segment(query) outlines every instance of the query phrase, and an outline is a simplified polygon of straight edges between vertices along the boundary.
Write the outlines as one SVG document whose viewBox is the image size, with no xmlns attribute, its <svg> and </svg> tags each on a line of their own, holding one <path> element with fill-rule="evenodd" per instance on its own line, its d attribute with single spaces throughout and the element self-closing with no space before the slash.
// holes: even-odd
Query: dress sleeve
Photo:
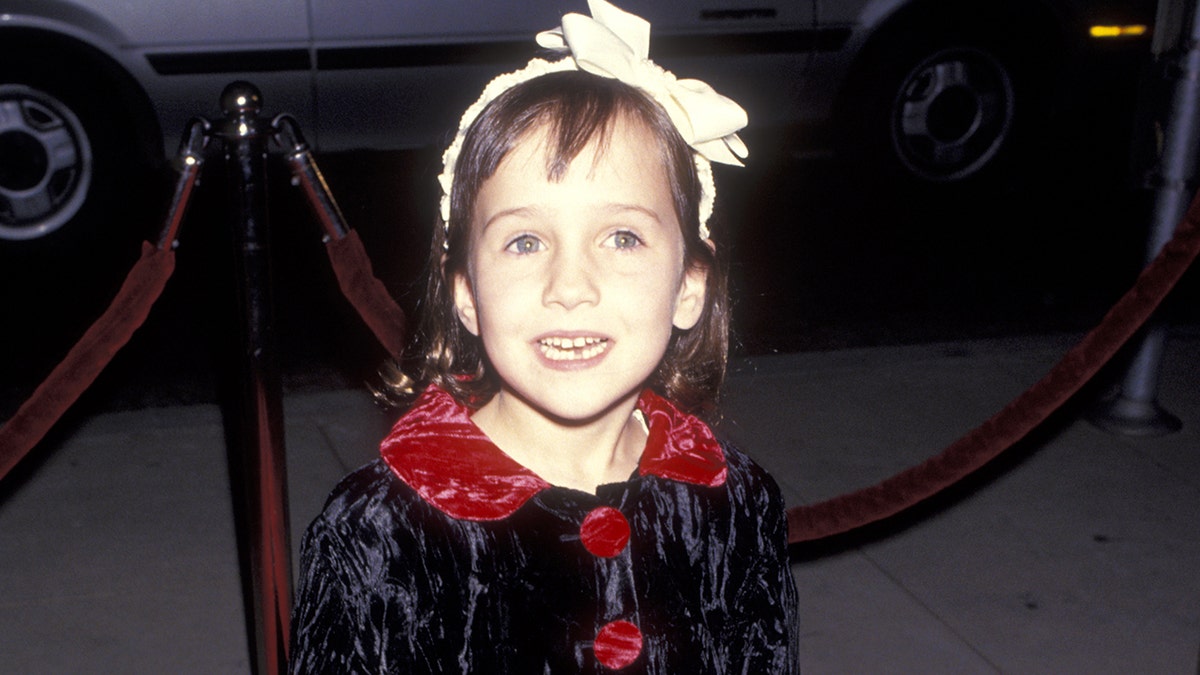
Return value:
<svg viewBox="0 0 1200 675">
<path fill-rule="evenodd" d="M 306 533 L 302 548 L 300 582 L 293 611 L 290 671 L 293 675 L 313 673 L 381 673 L 380 654 L 381 626 L 377 619 L 382 610 L 374 605 L 380 602 L 377 594 L 371 593 L 369 579 L 378 565 L 369 564 L 370 555 L 359 537 L 346 537 L 333 522 L 317 519 Z"/>
<path fill-rule="evenodd" d="M 789 674 L 799 673 L 799 640 L 798 595 L 790 567 L 787 545 L 786 516 L 782 496 L 776 482 L 760 468 L 750 463 L 745 475 L 745 483 L 733 489 L 743 492 L 740 499 L 737 529 L 742 530 L 733 538 L 737 543 L 734 565 L 746 571 L 736 586 L 725 627 L 724 644 L 730 647 L 730 672 Z"/>
</svg>

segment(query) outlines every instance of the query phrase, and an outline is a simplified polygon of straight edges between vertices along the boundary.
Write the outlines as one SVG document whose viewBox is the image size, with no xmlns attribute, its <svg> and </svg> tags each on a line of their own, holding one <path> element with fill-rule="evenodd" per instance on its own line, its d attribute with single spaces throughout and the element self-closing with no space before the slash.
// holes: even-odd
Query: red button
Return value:
<svg viewBox="0 0 1200 675">
<path fill-rule="evenodd" d="M 580 533 L 583 544 L 588 551 L 599 557 L 612 557 L 622 553 L 630 538 L 630 527 L 628 521 L 618 509 L 602 505 L 590 512 L 581 524 Z"/>
<path fill-rule="evenodd" d="M 594 652 L 597 659 L 601 664 L 611 669 L 618 669 L 626 667 L 635 661 L 640 654 L 643 642 L 642 634 L 637 626 L 627 621 L 620 620 L 609 623 L 602 627 L 598 633 L 594 642 Z"/>
</svg>

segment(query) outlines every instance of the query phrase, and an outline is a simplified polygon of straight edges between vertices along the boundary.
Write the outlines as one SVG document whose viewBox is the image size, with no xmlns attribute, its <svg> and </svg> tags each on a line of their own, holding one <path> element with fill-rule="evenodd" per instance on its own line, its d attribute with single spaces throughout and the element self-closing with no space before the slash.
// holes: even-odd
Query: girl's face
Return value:
<svg viewBox="0 0 1200 675">
<path fill-rule="evenodd" d="M 455 305 L 464 327 L 479 338 L 502 386 L 497 396 L 512 396 L 546 416 L 567 422 L 591 420 L 626 402 L 630 407 L 664 355 L 674 326 L 686 330 L 697 323 L 704 305 L 705 271 L 684 268 L 684 246 L 666 173 L 653 135 L 639 124 L 619 118 L 598 157 L 595 142 L 578 155 L 558 182 L 547 177 L 545 128 L 534 129 L 511 150 L 478 192 L 472 217 L 467 272 L 454 277 Z"/>
</svg>

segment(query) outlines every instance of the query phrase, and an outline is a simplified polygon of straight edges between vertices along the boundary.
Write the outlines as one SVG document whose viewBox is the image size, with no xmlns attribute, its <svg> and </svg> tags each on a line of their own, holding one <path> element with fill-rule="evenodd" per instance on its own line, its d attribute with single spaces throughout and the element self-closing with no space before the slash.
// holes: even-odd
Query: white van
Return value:
<svg viewBox="0 0 1200 675">
<path fill-rule="evenodd" d="M 0 0 L 0 240 L 29 241 L 62 229 L 101 194 L 116 201 L 144 171 L 174 151 L 187 121 L 194 116 L 219 117 L 218 96 L 231 80 L 250 80 L 262 91 L 266 113 L 291 112 L 318 150 L 393 149 L 440 144 L 482 85 L 500 70 L 518 67 L 535 52 L 534 32 L 557 25 L 564 11 L 587 12 L 584 0 L 187 0 Z M 1095 33 L 1147 49 L 1154 0 L 1111 2 L 1058 0 L 628 0 L 617 4 L 652 21 L 651 57 L 666 67 L 705 80 L 749 110 L 752 133 L 769 131 L 782 147 L 803 148 L 839 140 L 854 151 L 922 181 L 960 181 L 981 174 L 1013 138 L 1022 118 L 1034 117 L 1042 101 L 1089 51 Z"/>
</svg>

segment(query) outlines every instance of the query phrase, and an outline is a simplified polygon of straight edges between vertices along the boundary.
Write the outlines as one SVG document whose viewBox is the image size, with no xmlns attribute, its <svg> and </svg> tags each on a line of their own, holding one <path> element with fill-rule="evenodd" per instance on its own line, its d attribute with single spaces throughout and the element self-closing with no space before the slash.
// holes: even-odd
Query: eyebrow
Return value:
<svg viewBox="0 0 1200 675">
<path fill-rule="evenodd" d="M 656 222 L 661 222 L 662 220 L 657 212 L 646 207 L 634 204 L 612 203 L 605 205 L 604 209 L 608 212 L 614 214 L 618 214 L 631 211 L 642 213 Z"/>
<path fill-rule="evenodd" d="M 619 203 L 607 203 L 595 210 L 608 215 L 617 215 L 629 212 L 641 213 L 657 223 L 663 222 L 657 212 L 649 208 L 635 204 Z M 491 216 L 482 226 L 481 230 L 485 230 L 496 221 L 510 216 L 525 217 L 537 214 L 541 209 L 534 205 L 525 205 L 503 210 Z"/>
<path fill-rule="evenodd" d="M 493 215 L 484 222 L 480 230 L 485 232 L 487 228 L 496 221 L 511 216 L 527 216 L 539 210 L 532 206 L 522 206 L 520 207 L 515 207 L 503 210 Z"/>
</svg>

